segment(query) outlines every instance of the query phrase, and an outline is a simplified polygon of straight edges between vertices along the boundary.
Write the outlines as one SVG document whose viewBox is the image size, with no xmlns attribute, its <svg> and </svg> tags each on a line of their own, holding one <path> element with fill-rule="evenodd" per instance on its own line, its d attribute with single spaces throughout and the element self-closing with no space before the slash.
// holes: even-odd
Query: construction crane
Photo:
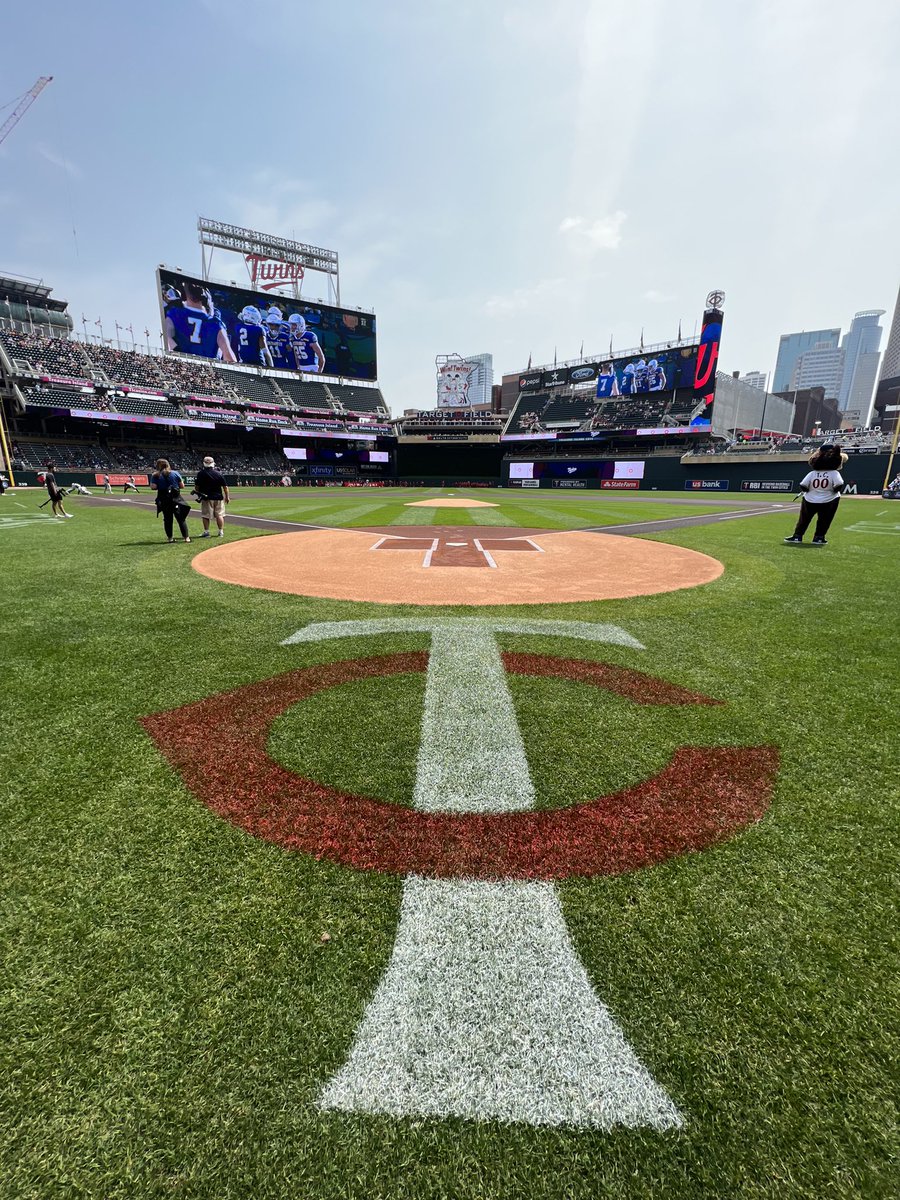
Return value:
<svg viewBox="0 0 900 1200">
<path fill-rule="evenodd" d="M 32 87 L 22 96 L 14 110 L 0 128 L 0 144 L 1 144 L 44 88 L 51 82 L 53 77 L 40 77 Z"/>
</svg>

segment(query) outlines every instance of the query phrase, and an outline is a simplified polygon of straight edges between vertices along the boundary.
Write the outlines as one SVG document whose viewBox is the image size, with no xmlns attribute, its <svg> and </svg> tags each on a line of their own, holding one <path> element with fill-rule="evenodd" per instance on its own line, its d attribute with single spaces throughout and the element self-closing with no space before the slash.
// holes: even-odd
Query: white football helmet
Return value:
<svg viewBox="0 0 900 1200">
<path fill-rule="evenodd" d="M 306 328 L 306 323 L 303 316 L 295 313 L 290 316 L 287 323 L 292 327 L 292 333 L 298 336 L 305 332 Z"/>
<path fill-rule="evenodd" d="M 258 308 L 254 306 L 245 306 L 239 315 L 239 319 L 245 324 L 258 325 L 262 325 L 262 316 Z"/>
</svg>

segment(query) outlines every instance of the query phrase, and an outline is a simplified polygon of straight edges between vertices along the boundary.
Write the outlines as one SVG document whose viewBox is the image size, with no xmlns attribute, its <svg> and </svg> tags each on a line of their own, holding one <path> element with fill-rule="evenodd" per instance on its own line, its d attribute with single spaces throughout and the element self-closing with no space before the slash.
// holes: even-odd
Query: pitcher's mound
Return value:
<svg viewBox="0 0 900 1200">
<path fill-rule="evenodd" d="M 367 530 L 327 529 L 288 533 L 230 543 L 194 556 L 193 569 L 215 580 L 268 590 L 323 598 L 409 605 L 484 605 L 562 603 L 647 595 L 696 586 L 716 579 L 724 569 L 718 560 L 681 546 L 597 533 L 474 527 L 385 527 Z"/>
<path fill-rule="evenodd" d="M 468 508 L 497 507 L 497 504 L 478 500 L 440 498 L 413 502 L 407 502 L 404 506 L 411 507 L 444 508 Z"/>
</svg>

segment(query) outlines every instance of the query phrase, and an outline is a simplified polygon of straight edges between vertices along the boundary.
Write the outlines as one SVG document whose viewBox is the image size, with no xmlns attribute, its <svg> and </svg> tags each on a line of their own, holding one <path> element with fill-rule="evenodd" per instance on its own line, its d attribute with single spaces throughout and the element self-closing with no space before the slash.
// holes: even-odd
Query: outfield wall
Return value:
<svg viewBox="0 0 900 1200">
<path fill-rule="evenodd" d="M 669 457 L 650 457 L 643 460 L 644 476 L 641 480 L 609 480 L 598 478 L 542 478 L 529 480 L 509 480 L 510 461 L 503 462 L 503 486 L 564 490 L 645 491 L 726 492 L 734 494 L 795 494 L 799 483 L 809 469 L 807 456 L 805 455 L 701 456 L 685 461 Z M 842 473 L 848 485 L 860 494 L 880 494 L 889 459 L 888 454 L 851 454 Z M 535 474 L 547 466 L 557 471 L 567 463 L 573 466 L 580 460 L 534 456 Z M 598 454 L 590 461 L 605 462 L 611 461 Z"/>
</svg>

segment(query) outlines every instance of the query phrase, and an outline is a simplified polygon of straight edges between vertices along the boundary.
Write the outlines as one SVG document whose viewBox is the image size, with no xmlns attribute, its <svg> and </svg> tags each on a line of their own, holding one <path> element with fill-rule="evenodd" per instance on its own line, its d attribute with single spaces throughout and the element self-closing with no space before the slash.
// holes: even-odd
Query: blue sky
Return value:
<svg viewBox="0 0 900 1200">
<path fill-rule="evenodd" d="M 6 11 L 0 104 L 22 93 L 43 73 L 55 78 L 0 149 L 0 271 L 40 277 L 81 317 L 159 329 L 153 271 L 159 262 L 199 269 L 198 214 L 330 247 L 340 252 L 342 299 L 379 314 L 379 381 L 392 410 L 433 403 L 435 354 L 492 352 L 496 375 L 536 363 L 597 351 L 661 340 L 692 329 L 711 287 L 727 292 L 722 367 L 772 370 L 779 332 L 847 324 L 858 308 L 893 308 L 900 279 L 900 116 L 895 72 L 900 53 L 900 9 L 893 0 L 746 0 L 730 5 L 703 0 L 560 0 L 556 3 L 360 2 L 157 0 L 147 6 L 47 1 Z M 221 255 L 212 273 L 239 280 L 242 265 Z M 325 296 L 317 277 L 310 275 L 306 293 Z"/>
</svg>

